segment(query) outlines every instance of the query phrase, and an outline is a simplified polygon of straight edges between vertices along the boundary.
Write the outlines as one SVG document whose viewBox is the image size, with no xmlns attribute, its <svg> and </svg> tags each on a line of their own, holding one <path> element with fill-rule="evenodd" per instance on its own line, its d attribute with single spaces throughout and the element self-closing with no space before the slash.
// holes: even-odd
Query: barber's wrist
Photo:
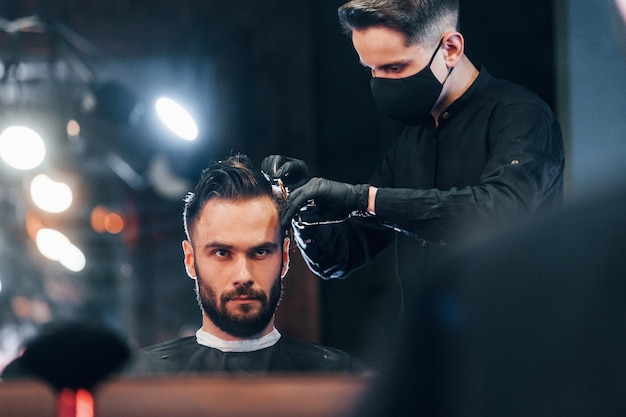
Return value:
<svg viewBox="0 0 626 417">
<path fill-rule="evenodd" d="M 378 190 L 376 187 L 370 186 L 368 192 L 368 197 L 367 212 L 371 214 L 375 214 L 375 203 L 377 191 Z"/>
</svg>

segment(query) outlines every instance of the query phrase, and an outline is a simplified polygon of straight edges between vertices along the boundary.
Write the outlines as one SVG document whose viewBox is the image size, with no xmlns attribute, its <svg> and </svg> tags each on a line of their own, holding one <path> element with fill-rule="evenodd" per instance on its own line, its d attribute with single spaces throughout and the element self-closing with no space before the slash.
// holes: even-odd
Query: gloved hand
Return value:
<svg viewBox="0 0 626 417">
<path fill-rule="evenodd" d="M 330 221 L 343 220 L 350 216 L 351 213 L 355 211 L 365 212 L 367 209 L 369 193 L 369 185 L 365 184 L 355 185 L 333 181 L 321 178 L 314 177 L 305 184 L 292 192 L 287 199 L 281 213 L 281 224 L 284 228 L 289 226 L 293 217 L 304 207 L 312 202 L 316 207 L 318 213 L 328 213 L 329 217 L 323 220 Z"/>
<path fill-rule="evenodd" d="M 270 155 L 263 159 L 261 166 L 261 171 L 273 182 L 281 179 L 288 191 L 291 192 L 303 185 L 309 180 L 309 173 L 307 165 L 304 161 L 301 160 L 280 155 Z"/>
</svg>

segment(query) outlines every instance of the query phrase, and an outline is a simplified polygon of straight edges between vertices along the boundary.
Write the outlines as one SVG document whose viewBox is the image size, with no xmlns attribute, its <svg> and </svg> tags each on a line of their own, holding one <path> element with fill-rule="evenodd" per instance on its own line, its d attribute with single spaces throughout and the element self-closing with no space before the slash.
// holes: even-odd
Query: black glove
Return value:
<svg viewBox="0 0 626 417">
<path fill-rule="evenodd" d="M 280 178 L 287 189 L 290 192 L 303 185 L 309 180 L 309 173 L 307 165 L 304 161 L 280 155 L 270 155 L 263 159 L 261 166 L 261 170 L 273 183 Z"/>
<path fill-rule="evenodd" d="M 309 204 L 314 204 L 319 213 L 329 213 L 329 218 L 323 219 L 329 221 L 343 220 L 350 216 L 352 212 L 365 212 L 367 209 L 369 193 L 369 185 L 365 184 L 355 185 L 333 181 L 321 178 L 314 177 L 301 187 L 298 188 L 291 193 L 286 201 L 281 213 L 281 226 L 288 227 L 292 219 L 301 209 Z"/>
</svg>

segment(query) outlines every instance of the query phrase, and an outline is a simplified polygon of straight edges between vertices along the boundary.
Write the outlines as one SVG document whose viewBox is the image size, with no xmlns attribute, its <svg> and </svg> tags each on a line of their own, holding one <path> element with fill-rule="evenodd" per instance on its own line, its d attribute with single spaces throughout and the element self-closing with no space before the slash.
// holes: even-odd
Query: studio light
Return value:
<svg viewBox="0 0 626 417">
<path fill-rule="evenodd" d="M 0 157 L 10 166 L 16 169 L 23 170 L 29 170 L 37 167 L 44 161 L 46 153 L 46 147 L 44 141 L 38 133 L 25 126 L 14 125 L 6 128 L 0 135 Z"/>
<path fill-rule="evenodd" d="M 196 123 L 193 118 L 181 104 L 169 98 L 161 97 L 155 101 L 155 109 L 158 116 L 163 123 L 174 133 L 182 139 L 190 141 L 195 140 L 198 136 L 198 128 Z"/>
</svg>

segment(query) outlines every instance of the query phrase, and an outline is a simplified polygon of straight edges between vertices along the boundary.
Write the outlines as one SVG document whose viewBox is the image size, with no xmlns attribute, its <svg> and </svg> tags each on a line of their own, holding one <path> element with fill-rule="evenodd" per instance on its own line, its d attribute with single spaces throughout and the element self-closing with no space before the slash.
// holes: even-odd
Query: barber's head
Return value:
<svg viewBox="0 0 626 417">
<path fill-rule="evenodd" d="M 340 7 L 338 11 L 340 24 L 346 33 L 351 33 L 355 31 L 361 31 L 375 27 L 390 29 L 404 36 L 407 45 L 436 45 L 445 31 L 452 30 L 458 30 L 459 12 L 459 0 L 353 0 Z"/>
<path fill-rule="evenodd" d="M 238 155 L 223 161 L 213 162 L 204 171 L 194 191 L 187 196 L 184 212 L 184 222 L 187 239 L 183 242 L 184 260 L 188 275 L 196 281 L 197 296 L 203 315 L 203 330 L 225 339 L 242 339 L 260 336 L 270 331 L 273 326 L 274 314 L 282 293 L 282 280 L 288 269 L 288 248 L 289 242 L 280 226 L 281 197 L 275 194 L 269 181 L 252 164 L 246 156 Z"/>
<path fill-rule="evenodd" d="M 350 36 L 361 64 L 370 69 L 372 77 L 370 84 L 374 98 L 381 110 L 391 117 L 405 124 L 417 125 L 431 118 L 432 111 L 449 96 L 453 95 L 451 90 L 444 86 L 452 70 L 464 57 L 464 38 L 458 31 L 459 7 L 458 0 L 353 0 L 340 7 L 338 11 L 340 24 Z"/>
</svg>

